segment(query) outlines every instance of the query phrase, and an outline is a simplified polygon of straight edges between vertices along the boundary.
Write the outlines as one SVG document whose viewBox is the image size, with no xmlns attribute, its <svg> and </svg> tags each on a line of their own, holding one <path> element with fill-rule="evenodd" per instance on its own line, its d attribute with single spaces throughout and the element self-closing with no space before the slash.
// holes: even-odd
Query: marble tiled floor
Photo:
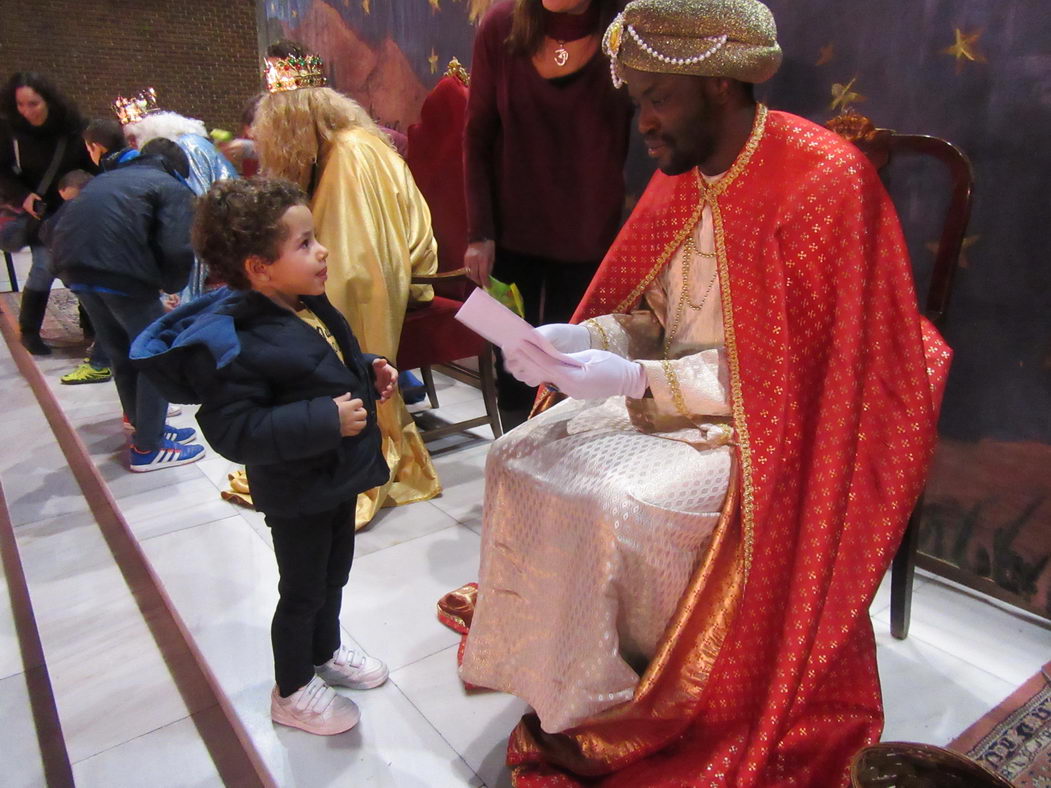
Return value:
<svg viewBox="0 0 1051 788">
<path fill-rule="evenodd" d="M 359 536 L 355 563 L 346 592 L 342 619 L 346 637 L 391 664 L 391 681 L 377 690 L 350 693 L 362 708 L 362 724 L 346 735 L 324 739 L 270 724 L 267 695 L 272 684 L 268 624 L 276 598 L 276 574 L 268 532 L 259 515 L 220 500 L 217 493 L 232 465 L 213 453 L 196 465 L 145 474 L 131 474 L 122 467 L 124 446 L 114 388 L 108 384 L 72 387 L 58 385 L 58 377 L 78 358 L 79 348 L 40 361 L 40 366 L 92 456 L 160 578 L 277 781 L 282 786 L 362 785 L 393 786 L 507 786 L 510 780 L 503 764 L 504 739 L 525 706 L 520 700 L 496 693 L 465 693 L 455 671 L 456 636 L 436 621 L 433 604 L 442 593 L 476 577 L 484 463 L 491 436 L 484 428 L 431 445 L 446 492 L 438 499 L 384 512 Z M 887 713 L 886 738 L 945 744 L 1046 662 L 1051 654 L 1051 628 L 978 595 L 932 578 L 920 577 L 914 597 L 912 634 L 901 643 L 888 636 L 888 590 L 883 586 L 872 607 Z M 97 735 L 76 737 L 69 750 L 79 785 L 117 786 L 216 785 L 219 780 L 187 713 L 163 691 L 144 692 L 116 708 L 108 708 Z M 76 551 L 80 543 L 33 521 L 76 518 L 57 457 L 45 450 L 17 459 L 19 429 L 0 423 L 3 482 L 18 477 L 22 492 L 15 501 L 20 547 L 44 539 L 51 550 Z M 101 577 L 95 592 L 69 602 L 66 616 L 45 606 L 57 619 L 40 627 L 90 627 L 96 618 L 125 615 L 107 602 L 109 582 Z M 457 420 L 483 411 L 477 391 L 448 379 L 440 379 L 441 414 Z M 0 665 L 10 658 L 11 639 L 0 629 Z M 171 419 L 180 426 L 194 426 L 191 412 Z M 78 681 L 109 681 L 104 675 L 80 675 Z M 68 656 L 55 651 L 56 668 L 69 664 Z M 7 730 L 0 734 L 0 752 L 9 752 Z M 46 551 L 30 559 L 46 564 Z M 57 696 L 65 679 L 55 678 Z M 0 377 L 12 374 L 0 364 Z"/>
</svg>

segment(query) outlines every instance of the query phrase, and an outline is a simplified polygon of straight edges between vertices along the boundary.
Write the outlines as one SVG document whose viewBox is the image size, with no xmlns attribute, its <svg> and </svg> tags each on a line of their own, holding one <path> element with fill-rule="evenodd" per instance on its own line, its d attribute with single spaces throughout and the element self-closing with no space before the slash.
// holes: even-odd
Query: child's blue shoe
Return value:
<svg viewBox="0 0 1051 788">
<path fill-rule="evenodd" d="M 416 377 L 412 372 L 407 370 L 399 373 L 398 378 L 398 386 L 402 393 L 403 399 L 406 404 L 416 404 L 424 400 L 426 396 L 426 390 L 423 382 Z"/>
<path fill-rule="evenodd" d="M 165 423 L 163 431 L 163 438 L 176 443 L 185 444 L 192 440 L 197 434 L 195 429 L 189 427 L 183 428 L 175 427 Z"/>
<path fill-rule="evenodd" d="M 205 450 L 203 446 L 195 444 L 183 444 L 164 438 L 159 448 L 152 451 L 141 451 L 133 446 L 129 450 L 129 469 L 134 472 L 147 472 L 169 467 L 173 467 L 192 463 L 202 458 Z"/>
</svg>

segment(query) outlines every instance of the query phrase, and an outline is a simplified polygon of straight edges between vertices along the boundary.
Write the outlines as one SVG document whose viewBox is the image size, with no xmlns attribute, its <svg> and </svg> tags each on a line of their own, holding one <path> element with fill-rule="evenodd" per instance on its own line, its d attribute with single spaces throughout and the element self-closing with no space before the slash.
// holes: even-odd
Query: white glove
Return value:
<svg viewBox="0 0 1051 788">
<path fill-rule="evenodd" d="M 647 381 L 644 369 L 640 364 L 630 361 L 610 352 L 590 349 L 568 355 L 584 364 L 580 366 L 572 366 L 555 361 L 542 350 L 528 342 L 521 342 L 504 347 L 504 361 L 506 370 L 526 384 L 532 386 L 548 383 L 572 398 L 581 399 L 602 398 L 615 395 L 624 395 L 634 398 L 641 398 L 646 391 Z"/>
<path fill-rule="evenodd" d="M 521 382 L 529 386 L 535 387 L 549 381 L 552 376 L 551 367 L 553 360 L 549 355 L 528 341 L 521 341 L 507 344 L 503 348 L 503 362 L 505 370 Z"/>
<path fill-rule="evenodd" d="M 644 396 L 647 386 L 647 379 L 642 365 L 624 358 L 608 351 L 588 349 L 580 352 L 568 354 L 575 359 L 585 362 L 584 368 L 566 368 L 562 382 L 553 381 L 563 393 L 572 398 L 581 399 L 603 398 L 616 395 L 623 395 L 633 398 L 640 398 Z"/>
<path fill-rule="evenodd" d="M 557 323 L 544 325 L 535 328 L 534 331 L 544 337 L 558 350 L 565 353 L 574 353 L 589 349 L 591 345 L 591 338 L 589 330 L 584 325 L 574 324 Z"/>
</svg>

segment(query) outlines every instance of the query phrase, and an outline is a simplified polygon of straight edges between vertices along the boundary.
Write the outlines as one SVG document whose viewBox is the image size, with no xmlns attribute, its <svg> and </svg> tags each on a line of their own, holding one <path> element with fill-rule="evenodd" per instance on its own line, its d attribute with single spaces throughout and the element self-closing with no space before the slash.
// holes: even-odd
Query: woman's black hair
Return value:
<svg viewBox="0 0 1051 788">
<path fill-rule="evenodd" d="M 52 132 L 80 133 L 85 125 L 75 103 L 60 92 L 49 80 L 39 73 L 31 71 L 20 71 L 13 74 L 4 87 L 0 99 L 0 114 L 13 128 L 28 129 L 33 128 L 17 110 L 16 90 L 28 86 L 42 97 L 48 108 L 48 116 L 43 128 Z"/>
</svg>

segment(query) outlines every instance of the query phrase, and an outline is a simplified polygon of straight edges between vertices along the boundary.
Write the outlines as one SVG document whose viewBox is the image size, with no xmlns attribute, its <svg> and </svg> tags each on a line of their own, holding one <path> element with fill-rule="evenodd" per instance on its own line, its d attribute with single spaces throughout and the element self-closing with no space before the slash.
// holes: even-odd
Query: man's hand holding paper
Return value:
<svg viewBox="0 0 1051 788">
<path fill-rule="evenodd" d="M 503 349 L 505 369 L 527 385 L 551 384 L 569 397 L 583 399 L 622 395 L 638 398 L 644 395 L 647 384 L 643 366 L 606 351 L 581 349 L 577 352 L 564 352 L 563 348 L 588 348 L 590 341 L 586 327 L 565 324 L 556 324 L 534 328 L 479 288 L 472 293 L 456 315 L 456 319 Z"/>
<path fill-rule="evenodd" d="M 639 398 L 644 395 L 647 385 L 645 373 L 641 365 L 606 351 L 590 349 L 566 354 L 579 364 L 571 365 L 555 362 L 535 344 L 526 339 L 515 342 L 504 348 L 505 368 L 514 376 L 528 385 L 551 384 L 567 396 L 577 399 L 592 399 L 620 395 Z"/>
</svg>

